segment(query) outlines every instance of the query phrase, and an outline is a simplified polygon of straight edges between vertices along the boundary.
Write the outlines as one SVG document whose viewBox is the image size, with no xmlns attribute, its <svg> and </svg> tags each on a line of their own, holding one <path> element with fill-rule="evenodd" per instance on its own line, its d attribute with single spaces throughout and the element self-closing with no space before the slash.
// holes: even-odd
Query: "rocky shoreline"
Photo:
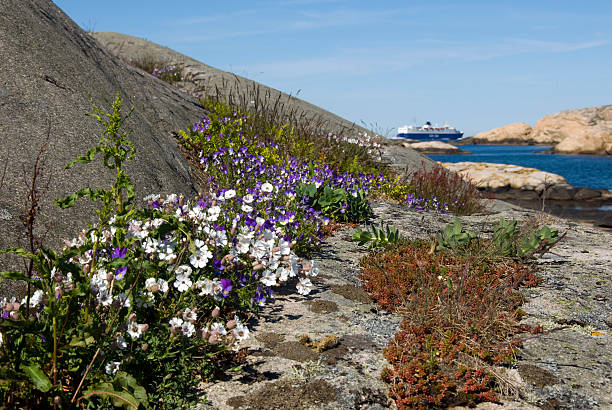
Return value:
<svg viewBox="0 0 612 410">
<path fill-rule="evenodd" d="M 469 144 L 516 145 L 552 145 L 553 147 L 544 153 L 595 155 L 612 155 L 612 105 L 593 107 L 574 110 L 567 110 L 554 114 L 548 115 L 539 120 L 533 128 L 526 123 L 514 123 L 476 134 L 457 143 L 461 145 Z"/>
</svg>

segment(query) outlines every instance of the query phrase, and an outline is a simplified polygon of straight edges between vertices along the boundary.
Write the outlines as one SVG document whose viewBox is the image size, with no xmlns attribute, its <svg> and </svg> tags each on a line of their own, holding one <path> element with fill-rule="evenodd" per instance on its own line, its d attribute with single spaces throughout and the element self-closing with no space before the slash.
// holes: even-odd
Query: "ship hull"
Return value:
<svg viewBox="0 0 612 410">
<path fill-rule="evenodd" d="M 451 141 L 460 139 L 464 134 L 460 132 L 454 133 L 432 132 L 418 132 L 398 133 L 397 138 L 409 139 L 423 141 Z"/>
</svg>

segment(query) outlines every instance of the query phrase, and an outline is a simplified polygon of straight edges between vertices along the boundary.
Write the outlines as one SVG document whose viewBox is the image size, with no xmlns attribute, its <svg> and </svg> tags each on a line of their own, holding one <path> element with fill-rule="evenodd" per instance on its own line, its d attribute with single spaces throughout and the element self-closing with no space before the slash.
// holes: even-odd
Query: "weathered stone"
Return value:
<svg viewBox="0 0 612 410">
<path fill-rule="evenodd" d="M 421 153 L 428 154 L 469 154 L 469 152 L 461 150 L 457 147 L 451 144 L 440 141 L 424 141 L 420 142 L 416 142 L 412 143 L 404 142 L 402 145 L 413 149 Z"/>
<path fill-rule="evenodd" d="M 101 48 L 95 40 L 80 28 L 49 0 L 5 0 L 0 3 L 0 82 L 3 88 L 0 107 L 0 163 L 10 162 L 0 196 L 0 207 L 15 217 L 10 219 L 0 218 L 0 248 L 15 246 L 23 239 L 21 221 L 26 191 L 23 170 L 29 175 L 36 157 L 49 131 L 45 168 L 39 178 L 42 184 L 51 176 L 38 219 L 38 233 L 50 232 L 46 237 L 46 246 L 60 248 L 63 239 L 70 239 L 96 216 L 86 199 L 73 209 L 61 210 L 52 203 L 54 198 L 68 195 L 83 187 L 110 187 L 115 173 L 103 168 L 100 160 L 88 165 L 77 164 L 72 170 L 64 170 L 65 164 L 97 144 L 103 130 L 96 120 L 84 114 L 92 112 L 89 100 L 90 94 L 98 106 L 108 111 L 117 91 L 125 101 L 123 107 L 125 115 L 133 105 L 134 112 L 126 124 L 132 131 L 130 137 L 137 151 L 135 160 L 127 164 L 127 171 L 135 185 L 137 199 L 154 192 L 188 194 L 198 191 L 189 173 L 189 166 L 169 133 L 188 126 L 206 113 L 197 100 L 150 76 L 143 76 Z M 10 263 L 2 256 L 0 263 Z"/>
<path fill-rule="evenodd" d="M 531 143 L 531 137 L 530 137 L 532 129 L 528 124 L 522 123 L 515 123 L 500 127 L 487 131 L 479 133 L 472 137 L 463 140 L 462 143 L 473 144 L 510 144 L 523 145 Z"/>
<path fill-rule="evenodd" d="M 567 110 L 554 114 L 546 116 L 537 122 L 533 129 L 532 138 L 537 144 L 556 144 L 553 148 L 553 152 L 568 154 L 585 154 L 612 155 L 612 105 L 586 108 L 575 110 Z"/>
<path fill-rule="evenodd" d="M 600 191 L 587 188 L 580 188 L 574 195 L 574 199 L 577 200 L 587 200 L 601 197 L 602 193 Z"/>
<path fill-rule="evenodd" d="M 444 167 L 452 171 L 456 172 L 465 179 L 470 181 L 479 188 L 489 190 L 496 192 L 509 188 L 542 192 L 546 187 L 555 186 L 570 186 L 562 176 L 555 174 L 538 170 L 534 168 L 521 167 L 514 165 L 470 162 L 459 162 L 457 163 L 441 163 Z"/>
</svg>

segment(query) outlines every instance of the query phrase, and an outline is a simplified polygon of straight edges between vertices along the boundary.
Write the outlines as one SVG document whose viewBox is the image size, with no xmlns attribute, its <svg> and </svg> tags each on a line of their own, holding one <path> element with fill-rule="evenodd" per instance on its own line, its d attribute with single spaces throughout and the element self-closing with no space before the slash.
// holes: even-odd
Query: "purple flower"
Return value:
<svg viewBox="0 0 612 410">
<path fill-rule="evenodd" d="M 113 248 L 113 250 L 111 256 L 113 258 L 123 258 L 125 257 L 127 252 L 127 248 L 123 247 L 119 248 Z"/>
<path fill-rule="evenodd" d="M 115 274 L 115 279 L 117 280 L 121 280 L 125 275 L 127 271 L 127 266 L 125 266 L 115 270 L 116 276 Z"/>
<path fill-rule="evenodd" d="M 222 279 L 220 280 L 222 287 L 222 296 L 225 297 L 229 296 L 229 292 L 231 291 L 232 287 L 232 285 L 231 280 L 227 279 Z"/>
</svg>

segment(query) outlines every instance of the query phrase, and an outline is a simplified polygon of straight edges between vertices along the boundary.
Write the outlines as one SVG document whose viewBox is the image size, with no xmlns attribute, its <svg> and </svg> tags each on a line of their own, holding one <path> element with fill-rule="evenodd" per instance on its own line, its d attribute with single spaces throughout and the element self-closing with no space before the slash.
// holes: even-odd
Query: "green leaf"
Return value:
<svg viewBox="0 0 612 410">
<path fill-rule="evenodd" d="M 95 147 L 89 150 L 88 150 L 84 156 L 78 157 L 74 160 L 70 162 L 66 165 L 65 169 L 70 169 L 77 163 L 81 163 L 86 164 L 92 162 L 94 158 L 96 153 L 101 151 L 100 147 Z"/>
<path fill-rule="evenodd" d="M 0 250 L 0 254 L 11 253 L 13 253 L 17 255 L 25 258 L 34 259 L 36 258 L 36 255 L 22 248 L 8 248 Z"/>
<path fill-rule="evenodd" d="M 30 365 L 21 364 L 20 369 L 24 371 L 29 378 L 37 389 L 43 392 L 47 392 L 53 387 L 51 382 L 49 379 L 40 368 L 38 364 L 34 364 Z"/>
<path fill-rule="evenodd" d="M 36 280 L 32 278 L 27 278 L 24 274 L 23 272 L 7 271 L 3 271 L 1 272 L 0 273 L 0 277 L 4 279 L 13 280 L 20 280 L 31 283 L 31 284 L 35 285 L 35 287 L 42 289 L 42 285 L 40 280 Z"/>
<path fill-rule="evenodd" d="M 114 406 L 118 407 L 122 407 L 129 410 L 137 410 L 142 403 L 127 391 L 116 391 L 110 383 L 102 383 L 92 387 L 83 393 L 82 398 L 87 398 L 94 396 L 108 397 Z"/>
</svg>

